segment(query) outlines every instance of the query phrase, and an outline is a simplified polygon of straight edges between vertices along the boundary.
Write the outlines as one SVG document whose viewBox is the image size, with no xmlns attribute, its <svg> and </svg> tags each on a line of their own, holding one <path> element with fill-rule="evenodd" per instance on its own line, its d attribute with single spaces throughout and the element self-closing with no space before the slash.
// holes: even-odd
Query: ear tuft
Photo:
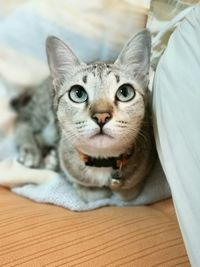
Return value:
<svg viewBox="0 0 200 267">
<path fill-rule="evenodd" d="M 50 71 L 53 78 L 54 79 L 62 79 L 62 78 L 71 74 L 75 68 L 83 64 L 81 61 L 67 45 L 61 40 L 54 36 L 49 36 L 46 41 L 46 50 Z"/>
</svg>

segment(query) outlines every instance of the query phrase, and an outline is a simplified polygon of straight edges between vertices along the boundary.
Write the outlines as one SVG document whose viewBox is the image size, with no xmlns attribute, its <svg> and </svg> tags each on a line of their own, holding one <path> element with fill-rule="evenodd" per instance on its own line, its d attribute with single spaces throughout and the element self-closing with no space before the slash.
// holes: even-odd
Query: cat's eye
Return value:
<svg viewBox="0 0 200 267">
<path fill-rule="evenodd" d="M 123 102 L 127 102 L 131 100 L 135 97 L 135 91 L 133 87 L 131 86 L 133 85 L 128 84 L 125 84 L 121 85 L 118 89 L 116 93 L 116 100 Z"/>
<path fill-rule="evenodd" d="M 73 102 L 78 103 L 83 103 L 87 101 L 88 100 L 88 96 L 87 93 L 84 88 L 80 85 L 75 85 L 73 86 L 72 86 L 69 92 L 69 97 Z"/>
</svg>

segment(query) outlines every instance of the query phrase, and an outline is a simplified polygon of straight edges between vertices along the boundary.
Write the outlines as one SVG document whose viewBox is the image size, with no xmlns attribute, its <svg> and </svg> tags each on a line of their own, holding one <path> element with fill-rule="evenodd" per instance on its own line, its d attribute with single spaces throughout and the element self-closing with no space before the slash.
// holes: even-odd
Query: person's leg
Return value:
<svg viewBox="0 0 200 267">
<path fill-rule="evenodd" d="M 172 36 L 170 40 L 167 48 L 159 63 L 154 80 L 153 97 L 154 121 L 156 140 L 159 155 L 168 181 L 170 185 L 179 223 L 192 266 L 200 267 L 200 234 L 199 230 L 200 224 L 200 18 L 200 5 L 198 5 L 187 17 L 181 24 Z"/>
</svg>

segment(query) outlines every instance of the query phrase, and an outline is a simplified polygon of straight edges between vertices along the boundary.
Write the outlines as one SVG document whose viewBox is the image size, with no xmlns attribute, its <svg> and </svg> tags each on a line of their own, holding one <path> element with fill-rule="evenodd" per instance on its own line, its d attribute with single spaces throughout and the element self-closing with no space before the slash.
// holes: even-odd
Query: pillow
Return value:
<svg viewBox="0 0 200 267">
<path fill-rule="evenodd" d="M 192 264 L 192 266 L 200 266 L 200 259 L 199 255 L 200 243 L 199 235 L 200 215 L 200 196 L 199 192 L 200 184 L 200 113 L 200 19 L 200 4 L 198 4 L 191 12 L 172 35 L 169 41 L 168 46 L 158 65 L 154 81 L 153 96 L 153 103 L 155 126 L 156 141 L 159 154 L 164 170 L 171 188 L 173 198 L 175 205 L 178 218 L 187 250 Z"/>
</svg>

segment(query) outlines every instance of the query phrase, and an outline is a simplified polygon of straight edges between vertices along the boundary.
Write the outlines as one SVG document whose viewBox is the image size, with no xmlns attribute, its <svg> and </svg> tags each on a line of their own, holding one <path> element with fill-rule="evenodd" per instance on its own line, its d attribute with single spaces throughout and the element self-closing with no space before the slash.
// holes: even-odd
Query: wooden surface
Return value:
<svg viewBox="0 0 200 267">
<path fill-rule="evenodd" d="M 131 266 L 152 267 L 160 266 L 164 267 L 177 266 L 190 266 L 188 260 L 178 225 L 176 219 L 171 199 L 151 206 L 141 207 L 107 207 L 88 212 L 72 212 L 62 208 L 46 204 L 35 203 L 31 201 L 18 196 L 3 188 L 0 188 L 0 266 L 6 266 L 10 267 L 19 266 L 23 267 L 52 266 L 96 266 Z"/>
</svg>

